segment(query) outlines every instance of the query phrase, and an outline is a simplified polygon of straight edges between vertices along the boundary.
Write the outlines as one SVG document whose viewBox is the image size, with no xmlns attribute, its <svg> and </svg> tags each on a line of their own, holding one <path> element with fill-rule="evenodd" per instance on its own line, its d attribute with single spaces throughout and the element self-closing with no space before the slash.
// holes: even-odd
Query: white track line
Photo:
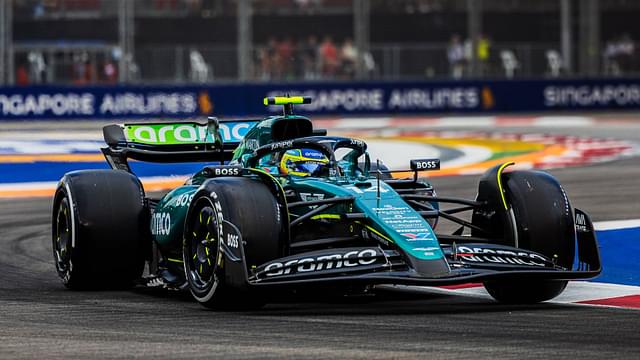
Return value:
<svg viewBox="0 0 640 360">
<path fill-rule="evenodd" d="M 633 219 L 629 220 L 624 220 L 608 221 L 598 222 L 594 223 L 594 228 L 601 231 L 610 230 L 615 230 L 633 228 L 640 228 L 640 219 Z"/>
<path fill-rule="evenodd" d="M 559 304 L 573 304 L 591 301 L 610 299 L 628 296 L 640 295 L 640 286 L 635 286 L 623 285 L 585 281 L 570 281 L 562 294 L 547 302 Z M 482 285 L 457 289 L 451 289 L 435 287 L 411 286 L 401 286 L 403 285 L 389 286 L 386 285 L 381 288 L 398 289 L 403 289 L 425 293 L 451 295 L 477 298 L 487 300 L 492 300 L 492 298 Z M 579 304 L 589 306 L 610 306 L 608 305 L 584 304 Z M 611 306 L 614 307 L 626 307 L 624 306 Z"/>
<path fill-rule="evenodd" d="M 542 116 L 540 117 L 536 117 L 534 121 L 533 126 L 542 127 L 582 127 L 591 126 L 595 124 L 595 120 L 589 117 L 571 116 Z"/>
</svg>

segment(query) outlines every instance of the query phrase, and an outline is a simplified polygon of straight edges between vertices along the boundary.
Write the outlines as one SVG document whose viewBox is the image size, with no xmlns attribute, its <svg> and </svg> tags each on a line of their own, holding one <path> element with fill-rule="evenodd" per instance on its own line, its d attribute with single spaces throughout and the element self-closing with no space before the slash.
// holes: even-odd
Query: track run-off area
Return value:
<svg viewBox="0 0 640 360">
<path fill-rule="evenodd" d="M 318 120 L 317 126 L 328 128 L 330 134 L 350 135 L 367 140 L 373 160 L 379 158 L 394 169 L 408 168 L 410 158 L 441 157 L 443 170 L 428 174 L 439 195 L 475 197 L 479 172 L 505 160 L 516 160 L 516 167 L 547 169 L 561 181 L 573 206 L 587 211 L 596 223 L 604 270 L 602 276 L 591 282 L 573 282 L 559 298 L 543 304 L 516 306 L 498 305 L 476 284 L 451 288 L 382 287 L 374 297 L 312 300 L 281 299 L 256 312 L 209 312 L 183 293 L 141 290 L 78 292 L 63 289 L 52 262 L 50 196 L 60 175 L 68 170 L 107 167 L 97 149 L 102 145 L 101 124 L 85 122 L 51 123 L 14 123 L 1 127 L 0 134 L 0 358 L 111 358 L 118 357 L 189 358 L 461 358 L 637 358 L 640 351 L 640 185 L 640 116 L 626 115 L 620 118 L 569 117 L 395 118 Z M 169 166 L 136 164 L 148 191 L 158 191 L 181 183 L 198 164 Z"/>
</svg>

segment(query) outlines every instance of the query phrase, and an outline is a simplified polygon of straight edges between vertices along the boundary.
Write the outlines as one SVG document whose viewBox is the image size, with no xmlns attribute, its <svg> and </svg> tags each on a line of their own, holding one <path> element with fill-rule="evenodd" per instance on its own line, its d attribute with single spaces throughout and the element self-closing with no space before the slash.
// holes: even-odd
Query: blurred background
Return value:
<svg viewBox="0 0 640 360">
<path fill-rule="evenodd" d="M 0 2 L 0 84 L 22 86 L 45 84 L 67 85 L 156 84 L 201 84 L 205 83 L 378 80 L 419 80 L 620 77 L 640 74 L 637 42 L 640 38 L 640 1 L 633 0 L 244 0 L 4 0 Z"/>
</svg>

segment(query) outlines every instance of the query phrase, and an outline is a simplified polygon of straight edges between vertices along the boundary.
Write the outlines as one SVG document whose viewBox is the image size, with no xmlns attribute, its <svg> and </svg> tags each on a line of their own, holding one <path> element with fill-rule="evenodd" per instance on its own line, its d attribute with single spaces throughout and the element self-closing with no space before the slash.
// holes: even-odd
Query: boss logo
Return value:
<svg viewBox="0 0 640 360">
<path fill-rule="evenodd" d="M 194 193 L 184 193 L 177 197 L 175 205 L 181 207 L 185 206 L 188 206 L 192 200 L 194 196 Z"/>
<path fill-rule="evenodd" d="M 214 170 L 214 174 L 217 176 L 237 175 L 239 175 L 240 171 L 240 169 L 238 168 L 217 168 Z"/>
<path fill-rule="evenodd" d="M 411 160 L 410 163 L 411 170 L 417 171 L 432 170 L 439 170 L 440 168 L 440 160 L 438 159 L 417 159 L 415 160 Z"/>
<path fill-rule="evenodd" d="M 239 235 L 227 234 L 227 245 L 233 248 L 238 248 L 239 246 Z"/>
<path fill-rule="evenodd" d="M 241 176 L 242 174 L 242 167 L 236 166 L 211 166 L 207 168 L 209 172 L 209 174 L 208 175 L 217 177 L 220 176 Z"/>
</svg>

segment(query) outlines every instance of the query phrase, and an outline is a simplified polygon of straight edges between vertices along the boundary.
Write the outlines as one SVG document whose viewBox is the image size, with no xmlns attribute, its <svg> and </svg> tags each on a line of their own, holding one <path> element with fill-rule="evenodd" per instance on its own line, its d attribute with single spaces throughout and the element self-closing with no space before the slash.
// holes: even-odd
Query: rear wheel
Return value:
<svg viewBox="0 0 640 360">
<path fill-rule="evenodd" d="M 508 201 L 512 209 L 516 225 L 516 230 L 513 241 L 517 241 L 517 247 L 525 249 L 535 251 L 552 259 L 556 265 L 568 270 L 572 268 L 575 252 L 575 230 L 571 206 L 564 191 L 558 181 L 549 174 L 538 171 L 515 171 L 503 175 Z M 533 303 L 549 300 L 559 295 L 567 285 L 567 281 L 557 281 L 553 280 L 528 282 L 504 281 L 485 282 L 485 288 L 497 301 L 509 303 Z"/>
<path fill-rule="evenodd" d="M 72 215 L 68 197 L 62 194 L 60 200 L 54 208 L 53 217 L 53 249 L 54 259 L 57 271 L 64 284 L 71 288 L 72 284 L 70 277 L 73 265 L 71 257 L 72 249 Z"/>
<path fill-rule="evenodd" d="M 228 280 L 227 268 L 221 242 L 230 240 L 223 221 L 231 223 L 239 230 L 243 244 L 248 269 L 284 255 L 283 211 L 275 197 L 260 180 L 237 177 L 211 179 L 194 197 L 186 220 L 183 252 L 186 275 L 192 296 L 204 306 L 215 309 L 250 308 L 262 305 L 260 298 L 233 286 Z"/>
<path fill-rule="evenodd" d="M 69 173 L 64 176 L 55 192 L 52 216 L 52 244 L 54 260 L 57 272 L 66 287 L 74 289 L 89 289 L 121 288 L 133 285 L 134 280 L 140 277 L 144 266 L 146 246 L 148 239 L 148 217 L 144 202 L 144 192 L 140 183 L 136 177 L 126 172 L 111 170 L 94 170 Z"/>
</svg>

